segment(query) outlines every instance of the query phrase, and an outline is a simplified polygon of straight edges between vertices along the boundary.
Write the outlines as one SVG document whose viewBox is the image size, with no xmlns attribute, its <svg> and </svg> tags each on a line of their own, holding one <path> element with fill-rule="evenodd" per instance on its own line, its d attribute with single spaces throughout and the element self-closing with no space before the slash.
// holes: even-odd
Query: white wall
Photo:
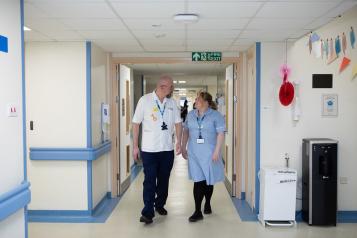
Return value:
<svg viewBox="0 0 357 238">
<path fill-rule="evenodd" d="M 86 48 L 84 42 L 32 42 L 26 44 L 25 48 L 27 109 L 27 126 L 30 121 L 34 121 L 34 130 L 30 131 L 27 127 L 27 148 L 34 147 L 65 147 L 86 148 Z M 32 161 L 28 159 L 28 174 L 32 190 L 32 202 L 28 209 L 61 210 L 87 210 L 87 161 Z"/>
<path fill-rule="evenodd" d="M 1 195 L 19 186 L 24 179 L 23 138 L 22 115 L 22 75 L 21 26 L 20 1 L 6 0 L 2 0 L 0 10 L 0 35 L 4 36 L 8 38 L 8 53 L 0 52 L 0 81 L 1 85 L 0 90 L 0 152 L 0 195 Z M 24 209 L 20 209 L 19 211 L 0 222 L 0 237 L 25 237 L 25 230 Z M 7 107 L 9 103 L 17 105 L 18 117 L 8 117 L 6 113 Z"/>
<path fill-rule="evenodd" d="M 107 59 L 108 55 L 103 50 L 92 43 L 91 46 L 91 85 L 92 93 L 91 91 L 92 115 L 92 140 L 93 148 L 101 143 L 101 103 L 108 103 L 108 81 L 109 79 L 107 69 Z M 93 162 L 92 167 L 92 177 L 93 209 L 106 194 L 109 190 L 108 180 L 109 174 L 108 165 L 110 156 L 109 157 L 109 153 L 102 156 Z"/>
<path fill-rule="evenodd" d="M 1 152 L 0 165 L 0 195 L 11 190 L 20 185 L 24 179 L 23 162 L 23 133 L 22 120 L 23 116 L 22 111 L 22 71 L 21 28 L 20 1 L 8 0 L 2 0 L 0 10 L 0 35 L 4 36 L 8 38 L 8 53 L 0 52 L 0 80 L 1 84 L 0 91 L 0 148 Z M 10 216 L 6 219 L 0 222 L 0 237 L 11 237 L 16 238 L 25 236 L 25 229 L 24 210 L 20 209 L 18 212 Z M 18 117 L 7 117 L 6 110 L 9 103 L 17 104 Z"/>
<path fill-rule="evenodd" d="M 339 67 L 343 54 L 335 61 L 328 66 L 323 59 L 317 59 L 310 55 L 307 44 L 309 37 L 304 37 L 288 47 L 288 63 L 292 69 L 291 81 L 300 80 L 300 98 L 302 115 L 300 121 L 293 123 L 291 107 L 282 107 L 278 101 L 278 92 L 281 81 L 279 74 L 280 64 L 284 62 L 285 43 L 263 43 L 262 47 L 261 122 L 261 166 L 274 165 L 284 165 L 284 153 L 289 152 L 291 167 L 296 168 L 301 179 L 301 146 L 302 138 L 311 137 L 327 137 L 339 140 L 338 167 L 338 177 L 347 177 L 348 184 L 338 184 L 338 210 L 357 210 L 357 189 L 357 175 L 355 171 L 357 164 L 355 159 L 357 152 L 357 131 L 356 127 L 357 109 L 355 104 L 357 100 L 357 81 L 351 79 L 352 66 L 357 62 L 357 49 L 352 50 L 348 39 L 347 55 L 351 60 L 351 65 L 343 72 L 339 74 Z M 334 38 L 343 32 L 348 36 L 351 25 L 357 30 L 357 7 L 316 31 L 323 38 Z M 323 93 L 338 93 L 338 118 L 321 118 L 321 97 Z M 333 89 L 312 89 L 312 77 L 313 73 L 333 73 Z M 301 192 L 301 180 L 299 182 L 298 197 Z M 301 203 L 297 203 L 297 209 L 301 209 Z"/>
</svg>

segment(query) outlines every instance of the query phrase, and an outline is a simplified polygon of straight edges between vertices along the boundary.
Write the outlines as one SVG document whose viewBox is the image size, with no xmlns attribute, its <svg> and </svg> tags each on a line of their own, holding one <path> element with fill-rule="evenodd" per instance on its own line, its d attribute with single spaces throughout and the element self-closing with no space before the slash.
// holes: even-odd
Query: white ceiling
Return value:
<svg viewBox="0 0 357 238">
<path fill-rule="evenodd" d="M 297 38 L 325 24 L 357 4 L 357 0 L 244 0 L 224 0 L 220 1 L 206 0 L 87 0 L 25 0 L 25 25 L 31 28 L 31 32 L 25 32 L 25 41 L 92 41 L 108 52 L 117 53 L 134 53 L 141 54 L 159 52 L 171 53 L 198 51 L 217 51 L 228 52 L 245 50 L 257 41 L 280 41 Z M 200 21 L 194 24 L 186 25 L 174 22 L 172 18 L 176 13 L 197 13 L 200 17 Z M 154 28 L 153 25 L 161 25 Z"/>
</svg>

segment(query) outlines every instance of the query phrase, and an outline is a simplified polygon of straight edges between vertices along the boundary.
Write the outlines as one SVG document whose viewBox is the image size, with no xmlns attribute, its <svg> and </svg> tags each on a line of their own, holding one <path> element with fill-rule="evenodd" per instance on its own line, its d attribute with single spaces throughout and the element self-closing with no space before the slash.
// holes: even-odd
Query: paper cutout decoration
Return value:
<svg viewBox="0 0 357 238">
<path fill-rule="evenodd" d="M 321 38 L 321 44 L 320 42 L 321 48 L 321 58 L 323 59 L 325 53 L 325 49 L 324 42 Z"/>
<path fill-rule="evenodd" d="M 290 73 L 290 68 L 285 64 L 281 67 L 280 71 L 283 76 L 283 82 L 280 88 L 279 93 L 279 99 L 282 105 L 287 106 L 291 103 L 294 97 L 294 87 L 291 82 L 288 81 L 288 76 Z"/>
<path fill-rule="evenodd" d="M 354 79 L 357 75 L 357 65 L 356 63 L 353 67 L 352 72 L 352 79 Z"/>
<path fill-rule="evenodd" d="M 349 64 L 351 60 L 346 57 L 344 57 L 341 63 L 340 67 L 339 72 L 342 72 Z"/>
<path fill-rule="evenodd" d="M 320 40 L 320 36 L 318 35 L 316 34 L 318 33 L 313 33 L 311 37 L 311 39 L 312 43 L 313 43 Z"/>
<path fill-rule="evenodd" d="M 325 42 L 325 43 L 324 47 L 325 45 L 326 59 L 328 59 L 329 55 L 329 42 L 328 38 Z"/>
<path fill-rule="evenodd" d="M 329 50 L 330 52 L 329 56 L 328 61 L 327 63 L 329 64 L 333 62 L 333 61 L 337 59 L 337 56 L 335 51 L 334 42 L 332 38 L 330 40 Z"/>
<path fill-rule="evenodd" d="M 342 48 L 344 55 L 346 54 L 347 42 L 345 33 L 343 31 L 342 40 Z"/>
<path fill-rule="evenodd" d="M 337 38 L 335 40 L 335 49 L 337 57 L 338 57 L 341 51 L 341 45 L 339 36 L 337 36 Z"/>
<path fill-rule="evenodd" d="M 313 53 L 316 58 L 320 58 L 321 56 L 321 41 L 316 41 L 312 43 L 312 49 Z"/>
<path fill-rule="evenodd" d="M 354 48 L 355 40 L 355 35 L 352 25 L 351 28 L 350 35 L 351 47 Z"/>
<path fill-rule="evenodd" d="M 312 37 L 310 33 L 308 45 L 309 45 L 309 51 L 311 55 L 312 47 Z"/>
</svg>

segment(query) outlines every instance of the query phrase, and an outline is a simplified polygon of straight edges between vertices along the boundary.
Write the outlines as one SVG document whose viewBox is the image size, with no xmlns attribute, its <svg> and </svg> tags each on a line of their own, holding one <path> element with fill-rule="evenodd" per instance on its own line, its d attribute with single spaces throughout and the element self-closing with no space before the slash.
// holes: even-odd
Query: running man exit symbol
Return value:
<svg viewBox="0 0 357 238">
<path fill-rule="evenodd" d="M 0 52 L 3 52 L 8 53 L 8 38 L 4 36 L 0 35 Z"/>
<path fill-rule="evenodd" d="M 192 52 L 192 61 L 221 61 L 222 59 L 222 53 L 220 52 Z"/>
</svg>

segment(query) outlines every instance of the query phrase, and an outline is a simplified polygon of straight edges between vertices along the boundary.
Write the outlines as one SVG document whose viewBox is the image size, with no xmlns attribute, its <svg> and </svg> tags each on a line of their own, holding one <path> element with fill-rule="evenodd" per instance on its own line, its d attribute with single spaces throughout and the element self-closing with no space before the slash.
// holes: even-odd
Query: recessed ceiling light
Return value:
<svg viewBox="0 0 357 238">
<path fill-rule="evenodd" d="M 25 26 L 24 26 L 23 30 L 26 31 L 31 31 L 31 29 Z"/>
<path fill-rule="evenodd" d="M 159 34 L 154 34 L 155 38 L 162 38 L 166 37 L 166 34 L 162 33 L 157 33 Z"/>
<path fill-rule="evenodd" d="M 176 84 L 178 82 L 174 80 L 173 83 Z"/>
<path fill-rule="evenodd" d="M 157 28 L 157 27 L 161 27 L 163 25 L 159 24 L 152 24 L 152 27 Z"/>
<path fill-rule="evenodd" d="M 181 84 L 182 83 L 183 84 L 187 82 L 185 81 L 179 81 L 177 82 Z"/>
<path fill-rule="evenodd" d="M 185 13 L 183 14 L 178 14 L 174 15 L 173 19 L 178 22 L 181 22 L 186 24 L 193 23 L 197 22 L 199 20 L 199 16 L 197 14 L 189 13 Z"/>
</svg>

